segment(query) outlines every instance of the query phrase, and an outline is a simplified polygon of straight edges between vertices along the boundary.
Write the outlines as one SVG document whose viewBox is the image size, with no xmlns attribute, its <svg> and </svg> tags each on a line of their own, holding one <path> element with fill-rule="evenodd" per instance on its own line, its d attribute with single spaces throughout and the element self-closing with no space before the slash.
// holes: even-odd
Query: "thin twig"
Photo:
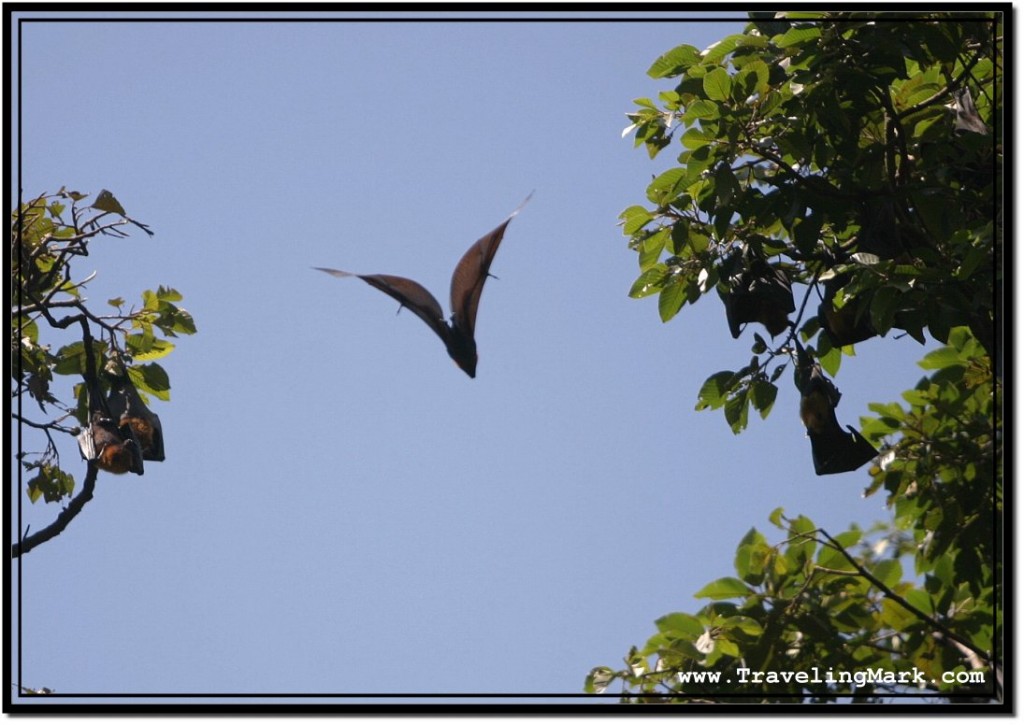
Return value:
<svg viewBox="0 0 1024 725">
<path fill-rule="evenodd" d="M 840 553 L 855 568 L 857 572 L 841 572 L 848 574 L 859 574 L 882 592 L 883 596 L 898 604 L 905 609 L 930 625 L 952 641 L 961 645 L 977 655 L 985 662 L 991 665 L 993 661 L 991 654 L 986 652 L 954 632 L 946 626 L 910 603 L 879 580 L 849 554 L 845 548 L 823 529 L 816 530 L 828 540 L 828 545 Z"/>
</svg>

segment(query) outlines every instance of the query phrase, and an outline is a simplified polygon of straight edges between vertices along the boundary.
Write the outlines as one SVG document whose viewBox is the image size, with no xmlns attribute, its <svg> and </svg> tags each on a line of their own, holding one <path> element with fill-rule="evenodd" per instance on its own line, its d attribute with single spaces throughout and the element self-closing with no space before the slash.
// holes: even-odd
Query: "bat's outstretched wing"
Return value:
<svg viewBox="0 0 1024 725">
<path fill-rule="evenodd" d="M 474 243 L 463 256 L 457 265 L 452 276 L 450 293 L 453 326 L 469 340 L 474 340 L 477 311 L 483 287 L 489 274 L 489 269 L 509 223 L 532 197 L 532 192 L 501 225 Z"/>
<path fill-rule="evenodd" d="M 426 288 L 413 280 L 397 276 L 380 274 L 370 275 L 360 275 L 330 268 L 316 267 L 314 268 L 337 277 L 358 277 L 368 284 L 392 297 L 419 317 L 435 332 L 448 347 L 450 340 L 450 331 L 444 319 L 444 313 L 438 301 Z"/>
</svg>

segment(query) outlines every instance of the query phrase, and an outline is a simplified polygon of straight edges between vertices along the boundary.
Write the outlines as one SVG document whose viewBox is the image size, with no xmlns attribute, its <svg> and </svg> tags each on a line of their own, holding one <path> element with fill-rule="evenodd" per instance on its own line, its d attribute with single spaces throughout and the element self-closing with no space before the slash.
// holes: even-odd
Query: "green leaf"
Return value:
<svg viewBox="0 0 1024 725">
<path fill-rule="evenodd" d="M 886 286 L 876 290 L 871 300 L 870 312 L 871 322 L 878 334 L 883 335 L 892 328 L 901 299 L 901 292 L 894 287 Z"/>
<path fill-rule="evenodd" d="M 671 233 L 670 229 L 664 227 L 646 237 L 640 244 L 638 259 L 639 265 L 641 270 L 645 270 L 657 263 L 664 249 L 666 244 L 670 239 Z"/>
<path fill-rule="evenodd" d="M 840 368 L 842 360 L 842 351 L 838 348 L 832 348 L 829 344 L 828 352 L 821 354 L 819 349 L 819 361 L 822 367 L 831 377 L 835 377 Z M 827 337 L 821 336 L 822 342 L 827 342 Z M 819 347 L 824 347 L 824 345 L 819 345 Z"/>
<path fill-rule="evenodd" d="M 681 119 L 683 123 L 688 125 L 697 120 L 712 120 L 718 118 L 720 114 L 719 106 L 712 102 L 704 99 L 697 99 L 687 105 Z"/>
<path fill-rule="evenodd" d="M 730 640 L 723 637 L 715 638 L 715 651 L 720 652 L 721 654 L 733 657 L 739 657 L 740 653 L 738 645 Z"/>
<path fill-rule="evenodd" d="M 781 48 L 786 48 L 795 45 L 809 42 L 821 36 L 821 31 L 819 27 L 804 25 L 792 27 L 780 37 L 774 40 L 774 44 Z"/>
<path fill-rule="evenodd" d="M 736 376 L 736 372 L 727 370 L 717 372 L 706 379 L 698 394 L 697 410 L 702 410 L 707 408 L 716 409 L 724 404 L 728 394 L 732 389 L 731 385 Z"/>
<path fill-rule="evenodd" d="M 724 410 L 726 420 L 734 434 L 738 434 L 747 426 L 748 420 L 748 413 L 749 407 L 748 402 L 749 388 L 727 399 Z"/>
<path fill-rule="evenodd" d="M 756 380 L 751 387 L 751 400 L 754 407 L 760 414 L 763 419 L 767 418 L 775 402 L 778 391 L 777 386 L 767 381 L 761 380 Z"/>
<path fill-rule="evenodd" d="M 648 187 L 648 196 L 657 203 L 664 205 L 664 202 L 673 199 L 685 190 L 690 183 L 690 175 L 686 168 L 676 167 L 664 172 L 651 181 Z"/>
<path fill-rule="evenodd" d="M 760 622 L 751 617 L 739 615 L 725 619 L 720 625 L 723 629 L 741 633 L 753 637 L 758 637 L 762 635 L 764 630 Z"/>
<path fill-rule="evenodd" d="M 698 49 L 692 46 L 683 44 L 676 47 L 657 58 L 647 71 L 648 75 L 653 78 L 660 78 L 681 75 L 688 67 L 700 61 L 700 53 Z"/>
<path fill-rule="evenodd" d="M 167 355 L 174 350 L 175 345 L 167 340 L 152 338 L 148 340 L 144 347 L 136 347 L 134 342 L 144 340 L 147 336 L 133 335 L 128 335 L 126 338 L 126 346 L 132 356 L 135 360 L 143 361 L 159 359 Z"/>
<path fill-rule="evenodd" d="M 821 566 L 832 569 L 847 570 L 854 571 L 845 557 L 841 552 L 831 546 L 823 545 L 818 552 L 817 563 Z M 847 551 L 859 542 L 861 537 L 861 532 L 856 529 L 841 532 L 833 538 Z"/>
<path fill-rule="evenodd" d="M 790 520 L 790 529 L 791 534 L 809 534 L 813 532 L 817 529 L 813 521 L 804 515 L 799 515 L 797 518 Z"/>
<path fill-rule="evenodd" d="M 759 585 L 763 582 L 765 570 L 772 557 L 774 550 L 763 542 L 741 545 L 737 550 L 734 565 L 737 573 L 745 581 L 753 585 Z"/>
<path fill-rule="evenodd" d="M 887 598 L 882 600 L 882 610 L 880 618 L 880 625 L 887 626 L 897 631 L 913 630 L 921 627 L 921 623 L 917 616 L 908 611 L 906 608 Z"/>
<path fill-rule="evenodd" d="M 681 139 L 681 143 L 685 148 L 693 150 L 707 146 L 711 142 L 712 138 L 707 135 L 702 129 L 695 127 L 687 130 L 683 135 Z"/>
<path fill-rule="evenodd" d="M 716 101 L 724 101 L 728 100 L 731 89 L 732 81 L 727 71 L 723 68 L 716 68 L 703 77 L 703 88 L 706 95 L 709 99 Z"/>
<path fill-rule="evenodd" d="M 656 620 L 655 623 L 659 632 L 668 633 L 674 633 L 696 638 L 704 634 L 706 628 L 697 617 L 688 614 L 676 612 L 666 615 Z"/>
<path fill-rule="evenodd" d="M 672 274 L 661 290 L 659 297 L 659 313 L 663 322 L 667 322 L 676 315 L 686 301 L 687 293 L 687 284 L 680 274 Z"/>
<path fill-rule="evenodd" d="M 143 365 L 128 367 L 129 378 L 139 391 L 151 394 L 161 400 L 166 401 L 170 399 L 170 388 L 169 377 L 162 367 L 156 363 L 150 363 Z"/>
<path fill-rule="evenodd" d="M 745 597 L 753 593 L 749 586 L 740 579 L 733 577 L 723 577 L 707 585 L 694 595 L 697 598 L 709 598 L 715 600 Z"/>
<path fill-rule="evenodd" d="M 105 212 L 114 213 L 122 216 L 126 216 L 126 212 L 119 202 L 112 193 L 104 189 L 98 195 L 92 207 Z"/>
<path fill-rule="evenodd" d="M 174 302 L 181 301 L 183 298 L 182 294 L 177 290 L 173 288 L 165 287 L 161 285 L 157 290 L 157 297 L 161 300 L 168 302 Z"/>
<path fill-rule="evenodd" d="M 903 593 L 903 597 L 907 600 L 907 602 L 922 612 L 927 615 L 932 615 L 935 613 L 934 602 L 927 592 L 921 589 L 913 588 Z"/>
<path fill-rule="evenodd" d="M 922 369 L 939 369 L 961 365 L 960 356 L 954 348 L 950 346 L 944 346 L 926 354 L 918 364 Z"/>
<path fill-rule="evenodd" d="M 622 212 L 619 217 L 623 222 L 623 233 L 627 236 L 632 236 L 641 229 L 655 217 L 643 206 L 635 205 L 629 207 Z"/>
<path fill-rule="evenodd" d="M 900 583 L 903 575 L 902 566 L 898 559 L 887 559 L 879 562 L 872 568 L 872 574 L 887 587 L 891 589 Z"/>
<path fill-rule="evenodd" d="M 658 263 L 641 274 L 634 283 L 629 292 L 629 296 L 633 298 L 641 298 L 659 292 L 668 274 L 667 269 L 663 263 Z"/>
<path fill-rule="evenodd" d="M 766 95 L 770 88 L 769 84 L 770 72 L 766 63 L 760 60 L 756 60 L 748 64 L 744 68 L 744 72 L 753 76 L 755 79 L 754 91 L 763 97 Z"/>
<path fill-rule="evenodd" d="M 592 694 L 600 694 L 606 691 L 608 687 L 617 677 L 615 671 L 608 667 L 602 666 L 593 668 L 586 678 L 585 683 L 584 692 Z"/>
</svg>

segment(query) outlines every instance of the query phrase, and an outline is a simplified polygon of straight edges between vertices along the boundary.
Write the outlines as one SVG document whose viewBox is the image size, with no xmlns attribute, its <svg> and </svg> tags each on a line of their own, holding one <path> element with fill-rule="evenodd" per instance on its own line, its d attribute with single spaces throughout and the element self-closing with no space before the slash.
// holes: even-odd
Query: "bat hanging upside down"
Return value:
<svg viewBox="0 0 1024 725">
<path fill-rule="evenodd" d="M 498 227 L 474 243 L 457 264 L 452 277 L 450 291 L 452 314 L 450 323 L 445 320 L 440 303 L 426 288 L 411 279 L 385 274 L 361 275 L 330 268 L 318 267 L 314 269 L 339 277 L 355 276 L 395 299 L 423 320 L 445 344 L 448 354 L 467 375 L 474 379 L 478 360 L 474 333 L 478 306 L 483 287 L 489 274 L 489 269 L 508 225 L 532 196 L 532 192 L 518 208 Z"/>
<path fill-rule="evenodd" d="M 817 364 L 810 364 L 801 354 L 805 361 L 802 367 L 798 365 L 798 387 L 800 391 L 800 415 L 811 442 L 813 463 L 816 475 L 826 475 L 856 470 L 876 456 L 879 452 L 851 425 L 845 430 L 839 425 L 835 412 L 841 395 L 833 383 L 824 376 Z"/>
<path fill-rule="evenodd" d="M 81 454 L 85 460 L 94 461 L 97 467 L 105 471 L 116 474 L 131 472 L 142 476 L 144 472 L 142 452 L 138 442 L 135 438 L 130 425 L 119 425 L 112 419 L 100 413 L 94 413 L 89 426 L 78 437 Z"/>
<path fill-rule="evenodd" d="M 97 381 L 87 377 L 90 413 L 90 424 L 78 437 L 80 452 L 85 460 L 94 461 L 101 470 L 116 474 L 131 472 L 142 476 L 144 472 L 143 460 L 164 461 L 162 430 L 159 418 L 146 407 L 138 392 L 124 371 L 112 384 L 110 396 L 104 401 Z"/>
</svg>

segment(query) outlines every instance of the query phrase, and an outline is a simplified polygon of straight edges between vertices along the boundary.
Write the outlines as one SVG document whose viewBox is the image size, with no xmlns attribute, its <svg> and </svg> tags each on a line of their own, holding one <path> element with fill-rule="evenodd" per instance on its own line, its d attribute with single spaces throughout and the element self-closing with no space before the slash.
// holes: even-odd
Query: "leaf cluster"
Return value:
<svg viewBox="0 0 1024 725">
<path fill-rule="evenodd" d="M 626 702 L 875 701 L 906 692 L 954 700 L 1000 698 L 1003 654 L 1002 590 L 1003 480 L 1001 337 L 1002 266 L 1001 13 L 955 13 L 757 12 L 746 30 L 704 50 L 681 44 L 655 60 L 648 75 L 674 82 L 655 99 L 637 99 L 629 129 L 652 158 L 675 145 L 677 164 L 655 177 L 647 188 L 647 204 L 629 206 L 621 215 L 623 229 L 638 257 L 640 272 L 630 292 L 633 297 L 657 296 L 663 322 L 714 290 L 726 301 L 736 286 L 735 260 L 754 258 L 790 282 L 800 299 L 781 344 L 755 330 L 749 363 L 709 375 L 698 392 L 697 409 L 721 409 L 734 433 L 746 428 L 751 408 L 765 418 L 775 405 L 778 379 L 802 347 L 832 377 L 855 348 L 835 331 L 835 318 L 844 316 L 863 333 L 856 341 L 887 335 L 942 343 L 920 363 L 929 373 L 897 403 L 874 403 L 860 430 L 882 453 L 871 467 L 866 495 L 883 492 L 894 519 L 871 533 L 852 528 L 833 537 L 804 517 L 769 516 L 786 537 L 775 546 L 753 528 L 736 548 L 735 575 L 718 579 L 696 594 L 712 601 L 696 612 L 667 614 L 644 646 L 631 649 L 620 668 L 597 667 L 586 677 L 586 691 L 605 692 L 618 680 Z M 740 671 L 874 673 L 871 682 L 740 681 Z M 897 673 L 922 672 L 927 684 L 898 682 Z"/>
<path fill-rule="evenodd" d="M 994 215 L 1002 175 L 1002 147 L 994 133 L 1000 112 L 1001 26 L 993 19 L 932 12 L 913 18 L 833 13 L 802 13 L 751 24 L 744 33 L 729 36 L 702 51 L 683 44 L 658 57 L 647 74 L 675 83 L 656 98 L 639 98 L 629 117 L 635 141 L 653 157 L 677 144 L 676 164 L 653 179 L 647 189 L 647 203 L 630 206 L 620 214 L 623 231 L 638 256 L 640 272 L 629 293 L 636 298 L 657 295 L 659 316 L 665 322 L 712 291 L 729 292 L 729 265 L 741 252 L 769 261 L 805 294 L 787 338 L 774 349 L 758 334 L 751 349 L 759 359 L 744 369 L 717 373 L 702 389 L 698 409 L 724 407 L 727 421 L 736 433 L 746 425 L 748 406 L 765 416 L 770 412 L 777 373 L 767 373 L 778 355 L 787 363 L 792 350 L 785 345 L 798 332 L 832 375 L 852 346 L 834 344 L 809 301 L 815 295 L 883 336 L 893 330 L 924 343 L 929 336 L 945 344 L 953 327 L 968 326 L 994 360 L 994 303 L 1002 289 L 998 263 L 1003 238 Z"/>
<path fill-rule="evenodd" d="M 779 508 L 768 517 L 773 525 L 785 532 L 786 539 L 773 547 L 757 529 L 751 529 L 740 542 L 735 555 L 735 574 L 706 584 L 695 596 L 711 601 L 693 614 L 675 612 L 656 620 L 657 630 L 641 648 L 631 648 L 621 668 L 595 667 L 585 679 L 586 692 L 605 693 L 618 681 L 624 702 L 714 702 L 771 703 L 880 702 L 895 694 L 913 694 L 923 697 L 969 697 L 994 691 L 993 650 L 995 635 L 990 608 L 964 584 L 950 588 L 940 597 L 931 585 L 904 581 L 904 562 L 914 547 L 898 529 L 863 531 L 855 526 L 833 537 L 804 516 L 788 519 Z"/>
</svg>

